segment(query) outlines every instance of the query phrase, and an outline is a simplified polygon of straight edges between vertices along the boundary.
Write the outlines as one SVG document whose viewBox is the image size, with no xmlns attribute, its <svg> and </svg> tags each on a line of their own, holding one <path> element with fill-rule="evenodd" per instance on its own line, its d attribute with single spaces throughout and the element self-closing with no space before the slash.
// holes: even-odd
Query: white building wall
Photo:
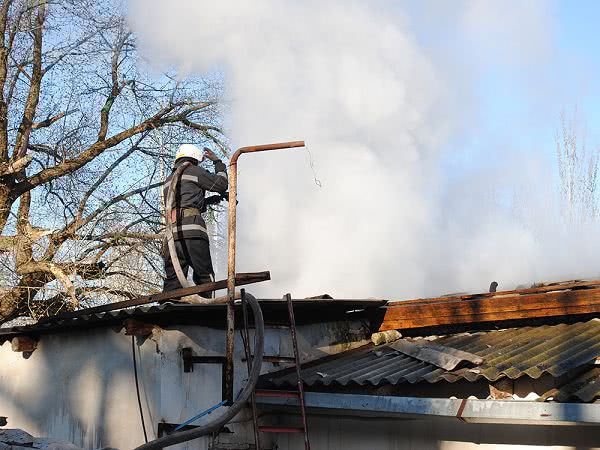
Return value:
<svg viewBox="0 0 600 450">
<path fill-rule="evenodd" d="M 37 349 L 27 359 L 12 351 L 10 341 L 0 346 L 0 416 L 8 416 L 8 428 L 20 428 L 35 436 L 63 439 L 85 448 L 115 447 L 122 450 L 134 448 L 144 442 L 136 395 L 132 361 L 132 338 L 110 328 L 94 328 L 89 330 L 73 331 L 41 336 Z M 158 422 L 180 423 L 221 401 L 221 367 L 216 365 L 195 364 L 193 373 L 184 373 L 180 349 L 190 347 L 197 356 L 216 356 L 225 354 L 225 330 L 198 326 L 180 326 L 165 330 L 160 330 L 148 339 L 135 341 L 142 402 L 149 440 L 155 438 Z M 329 347 L 329 344 L 346 340 L 350 336 L 362 336 L 359 323 L 317 324 L 297 328 L 304 360 L 319 357 L 329 352 L 341 350 L 346 344 Z M 288 330 L 283 328 L 266 329 L 265 354 L 291 356 Z M 247 375 L 246 363 L 242 362 L 243 346 L 236 332 L 235 394 L 240 391 Z M 231 425 L 237 432 L 234 440 L 249 442 L 242 429 L 247 428 L 249 416 L 237 418 L 245 423 Z M 187 446 L 183 445 L 171 448 L 208 448 L 208 437 Z M 274 365 L 264 364 L 265 371 L 272 370 Z M 216 412 L 210 417 L 201 419 L 198 424 L 216 416 Z"/>
</svg>

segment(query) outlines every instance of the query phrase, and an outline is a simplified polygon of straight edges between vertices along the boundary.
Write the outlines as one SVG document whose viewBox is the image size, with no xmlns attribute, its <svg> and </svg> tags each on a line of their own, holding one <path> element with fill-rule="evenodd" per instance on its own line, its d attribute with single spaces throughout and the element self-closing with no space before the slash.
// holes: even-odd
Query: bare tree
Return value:
<svg viewBox="0 0 600 450">
<path fill-rule="evenodd" d="M 560 117 L 561 125 L 555 137 L 559 174 L 560 190 L 563 216 L 568 223 L 589 223 L 598 221 L 599 208 L 598 175 L 600 149 L 589 150 L 586 143 L 585 132 L 578 120 L 576 108 L 570 116 L 563 111 Z"/>
<path fill-rule="evenodd" d="M 111 0 L 3 0 L 0 6 L 0 192 L 0 260 L 3 289 L 0 293 L 0 323 L 22 315 L 38 317 L 77 307 L 83 302 L 107 301 L 116 297 L 125 298 L 155 290 L 160 286 L 161 216 L 158 191 L 160 150 L 152 135 L 159 129 L 166 148 L 192 140 L 227 153 L 225 139 L 219 127 L 219 79 L 179 78 L 172 73 L 152 74 L 137 51 L 135 38 L 129 30 L 116 2 Z"/>
</svg>

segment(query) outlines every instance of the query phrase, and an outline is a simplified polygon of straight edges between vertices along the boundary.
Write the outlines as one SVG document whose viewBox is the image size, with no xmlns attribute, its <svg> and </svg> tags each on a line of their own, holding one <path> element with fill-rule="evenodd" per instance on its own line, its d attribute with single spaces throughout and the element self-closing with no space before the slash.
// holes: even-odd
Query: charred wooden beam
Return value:
<svg viewBox="0 0 600 450">
<path fill-rule="evenodd" d="M 474 299 L 489 298 L 499 298 L 509 296 L 517 296 L 558 291 L 578 289 L 585 289 L 600 288 L 600 280 L 591 280 L 587 281 L 576 281 L 551 283 L 536 287 L 512 290 L 492 292 L 444 296 L 440 297 L 390 301 L 388 302 L 388 306 L 404 305 L 411 304 L 422 304 Z"/>
<path fill-rule="evenodd" d="M 553 317 L 596 313 L 600 313 L 600 288 L 553 291 L 513 296 L 496 296 L 480 298 L 462 299 L 457 298 L 429 300 L 422 302 L 412 301 L 404 304 L 400 302 L 387 307 L 379 330 L 401 329 L 409 329 L 460 324 L 471 324 L 511 320 Z"/>
</svg>

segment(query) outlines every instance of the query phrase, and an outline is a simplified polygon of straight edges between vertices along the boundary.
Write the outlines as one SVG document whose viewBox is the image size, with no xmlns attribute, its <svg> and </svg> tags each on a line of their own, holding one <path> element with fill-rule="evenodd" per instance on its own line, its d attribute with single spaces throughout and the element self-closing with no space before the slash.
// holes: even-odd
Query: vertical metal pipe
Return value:
<svg viewBox="0 0 600 450">
<path fill-rule="evenodd" d="M 233 368 L 235 312 L 234 308 L 235 294 L 235 273 L 236 251 L 236 233 L 237 189 L 237 161 L 241 154 L 247 153 L 300 147 L 304 147 L 304 141 L 290 142 L 244 147 L 238 149 L 231 158 L 229 166 L 229 188 L 228 211 L 228 271 L 227 294 L 228 298 L 227 309 L 226 361 L 226 374 L 225 378 L 227 397 L 229 402 L 233 402 Z"/>
<path fill-rule="evenodd" d="M 237 183 L 237 160 L 232 160 L 229 169 L 228 232 L 228 268 L 227 291 L 228 296 L 227 305 L 227 326 L 226 345 L 225 390 L 229 404 L 233 402 L 233 366 L 234 344 L 234 335 L 235 313 L 234 305 L 235 297 L 235 278 L 236 224 Z"/>
</svg>

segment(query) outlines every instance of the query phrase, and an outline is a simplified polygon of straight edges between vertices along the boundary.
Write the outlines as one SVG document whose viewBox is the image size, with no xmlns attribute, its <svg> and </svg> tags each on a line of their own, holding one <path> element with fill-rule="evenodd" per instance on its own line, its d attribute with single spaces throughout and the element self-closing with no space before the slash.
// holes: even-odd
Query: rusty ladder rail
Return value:
<svg viewBox="0 0 600 450">
<path fill-rule="evenodd" d="M 294 355 L 295 367 L 297 378 L 297 390 L 289 391 L 261 390 L 255 390 L 251 397 L 251 406 L 253 418 L 255 441 L 256 448 L 260 450 L 260 432 L 279 433 L 303 433 L 305 450 L 310 450 L 306 413 L 304 391 L 304 383 L 301 376 L 301 368 L 300 359 L 297 341 L 296 327 L 293 306 L 293 302 L 290 294 L 286 294 L 284 298 L 287 304 L 289 320 L 289 325 L 290 333 Z M 256 396 L 269 397 L 296 398 L 299 402 L 300 412 L 302 420 L 302 426 L 298 427 L 264 426 L 259 425 L 257 412 L 256 401 Z M 251 366 L 250 360 L 251 356 L 249 352 L 249 337 L 248 326 L 244 295 L 244 290 L 242 290 L 242 299 L 244 319 L 244 332 L 245 336 L 244 343 L 248 367 Z"/>
</svg>

